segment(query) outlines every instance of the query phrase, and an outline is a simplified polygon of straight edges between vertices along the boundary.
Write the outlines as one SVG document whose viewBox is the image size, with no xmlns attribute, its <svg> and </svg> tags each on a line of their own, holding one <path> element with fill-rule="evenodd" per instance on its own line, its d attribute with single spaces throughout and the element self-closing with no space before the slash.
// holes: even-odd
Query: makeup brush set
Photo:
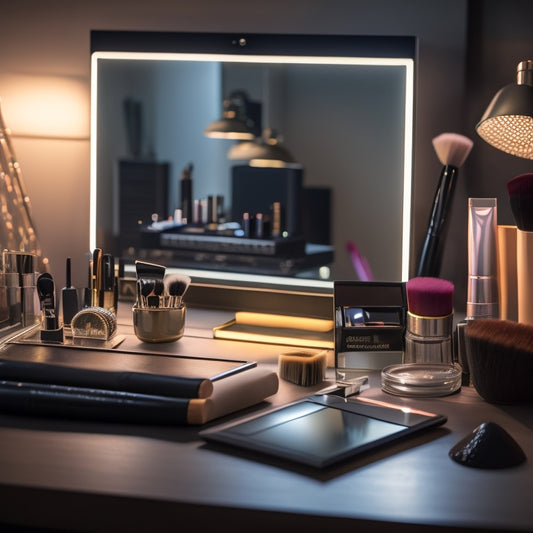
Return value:
<svg viewBox="0 0 533 533">
<path fill-rule="evenodd" d="M 185 274 L 166 274 L 166 267 L 157 264 L 136 260 L 135 264 L 136 270 L 136 287 L 137 295 L 135 304 L 133 308 L 133 316 L 134 330 L 137 337 L 144 342 L 171 342 L 177 340 L 183 336 L 184 331 L 186 308 L 183 298 L 191 282 L 191 278 Z"/>
</svg>

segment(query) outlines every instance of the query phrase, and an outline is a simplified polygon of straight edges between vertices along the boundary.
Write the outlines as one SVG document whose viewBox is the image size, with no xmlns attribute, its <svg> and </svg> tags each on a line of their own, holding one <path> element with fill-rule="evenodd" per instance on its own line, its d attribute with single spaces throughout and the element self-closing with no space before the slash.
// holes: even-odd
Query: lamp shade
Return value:
<svg viewBox="0 0 533 533">
<path fill-rule="evenodd" d="M 232 160 L 244 160 L 248 161 L 250 166 L 275 167 L 281 167 L 292 166 L 295 164 L 295 160 L 288 150 L 281 144 L 281 140 L 276 131 L 266 127 L 261 137 L 251 141 L 239 143 L 231 148 L 228 153 L 228 158 Z"/>
<path fill-rule="evenodd" d="M 252 157 L 249 162 L 250 166 L 276 167 L 284 167 L 294 165 L 295 161 L 291 154 L 282 146 L 278 144 L 260 144 L 261 151 Z"/>
<path fill-rule="evenodd" d="M 228 114 L 220 119 L 209 124 L 204 131 L 204 135 L 208 137 L 215 138 L 242 140 L 250 140 L 254 138 L 254 135 L 243 121 L 234 116 Z"/>
<path fill-rule="evenodd" d="M 533 87 L 532 83 L 533 71 L 533 61 L 529 60 L 519 63 L 518 68 L 517 84 L 511 84 L 504 87 L 495 95 L 481 119 L 476 128 L 477 133 L 488 143 L 500 150 L 521 158 L 533 159 Z"/>
<path fill-rule="evenodd" d="M 252 140 L 261 133 L 261 104 L 257 102 L 252 102 L 244 91 L 234 91 L 223 101 L 223 113 L 221 118 L 209 124 L 204 131 L 205 136 L 213 138 L 217 138 L 243 140 Z"/>
</svg>

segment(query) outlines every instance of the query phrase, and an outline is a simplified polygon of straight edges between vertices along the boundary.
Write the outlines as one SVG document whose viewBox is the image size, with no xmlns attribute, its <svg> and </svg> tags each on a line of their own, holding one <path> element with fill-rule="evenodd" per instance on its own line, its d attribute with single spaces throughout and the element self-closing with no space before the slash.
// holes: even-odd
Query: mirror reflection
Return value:
<svg viewBox="0 0 533 533">
<path fill-rule="evenodd" d="M 413 98 L 413 58 L 388 60 L 316 57 L 254 56 L 160 55 L 156 56 L 107 52 L 93 55 L 93 111 L 96 126 L 93 132 L 93 245 L 124 258 L 142 258 L 177 267 L 314 279 L 362 279 L 391 280 L 406 279 L 408 270 Z M 239 116 L 234 100 L 244 96 L 252 103 L 251 139 L 205 134 L 230 111 Z M 280 150 L 272 160 L 257 150 L 274 145 Z"/>
</svg>

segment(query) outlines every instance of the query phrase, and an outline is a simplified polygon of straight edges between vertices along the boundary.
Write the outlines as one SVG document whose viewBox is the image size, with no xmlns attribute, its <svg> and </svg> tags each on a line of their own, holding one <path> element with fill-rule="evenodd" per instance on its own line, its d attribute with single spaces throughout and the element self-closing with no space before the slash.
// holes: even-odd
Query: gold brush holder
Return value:
<svg viewBox="0 0 533 533">
<path fill-rule="evenodd" d="M 135 334 L 142 342 L 159 343 L 172 342 L 181 338 L 184 334 L 186 311 L 186 305 L 174 308 L 170 307 L 160 308 L 141 308 L 136 305 L 132 308 L 133 314 L 133 322 Z"/>
</svg>

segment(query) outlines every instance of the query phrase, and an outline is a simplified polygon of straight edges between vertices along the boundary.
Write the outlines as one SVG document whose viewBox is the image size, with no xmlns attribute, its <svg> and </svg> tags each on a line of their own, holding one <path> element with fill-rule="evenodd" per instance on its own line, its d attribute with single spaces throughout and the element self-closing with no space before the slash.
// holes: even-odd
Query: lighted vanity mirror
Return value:
<svg viewBox="0 0 533 533">
<path fill-rule="evenodd" d="M 346 246 L 353 242 L 375 280 L 407 280 L 409 263 L 416 40 L 411 37 L 334 36 L 93 31 L 91 35 L 92 75 L 91 188 L 91 248 L 98 247 L 122 257 L 139 257 L 149 241 L 149 255 L 142 258 L 186 270 L 197 280 L 205 279 L 228 285 L 282 286 L 332 294 L 333 279 L 362 279 Z M 321 256 L 313 256 L 308 264 L 289 257 L 257 263 L 253 254 L 242 253 L 240 262 L 229 260 L 222 249 L 172 249 L 178 237 L 167 237 L 162 246 L 147 229 L 155 212 L 159 220 L 172 218 L 182 206 L 181 176 L 190 167 L 193 187 L 192 200 L 222 199 L 226 221 L 224 239 L 237 221 L 242 229 L 242 214 L 231 205 L 248 195 L 265 198 L 278 188 L 299 206 L 298 220 L 305 220 L 306 245 L 314 243 Z M 261 130 L 272 128 L 281 134 L 283 143 L 295 161 L 283 169 L 253 169 L 247 160 L 228 159 L 229 150 L 241 141 L 209 138 L 204 133 L 206 127 L 221 116 L 223 100 L 235 91 L 244 92 L 250 100 L 261 104 Z M 141 111 L 141 127 L 131 127 L 137 120 L 135 112 L 128 114 L 130 128 L 126 127 L 125 108 L 133 103 L 135 111 Z M 142 215 L 133 210 L 136 203 L 146 208 Z M 297 184 L 296 200 L 290 186 Z M 141 231 L 143 239 L 140 245 L 136 239 Z"/>
</svg>

